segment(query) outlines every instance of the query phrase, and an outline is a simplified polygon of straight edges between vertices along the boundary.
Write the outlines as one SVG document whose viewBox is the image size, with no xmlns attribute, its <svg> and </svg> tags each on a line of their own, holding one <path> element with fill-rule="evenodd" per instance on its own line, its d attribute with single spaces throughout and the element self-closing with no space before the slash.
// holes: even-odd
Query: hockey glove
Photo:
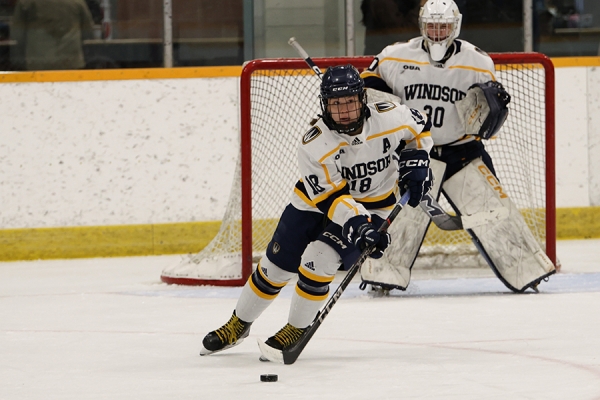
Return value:
<svg viewBox="0 0 600 400">
<path fill-rule="evenodd" d="M 401 195 L 405 193 L 408 188 L 410 191 L 410 198 L 408 203 L 412 208 L 417 207 L 424 197 L 429 191 L 433 183 L 433 176 L 430 170 L 429 165 L 430 160 L 427 152 L 423 150 L 410 149 L 401 150 L 399 168 L 399 186 Z"/>
<path fill-rule="evenodd" d="M 477 136 L 483 139 L 490 139 L 496 135 L 506 120 L 509 112 L 507 105 L 511 102 L 511 97 L 500 82 L 490 81 L 485 83 L 474 83 L 468 90 L 464 98 L 456 102 L 456 106 L 461 123 L 464 125 L 467 135 Z"/>
<path fill-rule="evenodd" d="M 357 247 L 361 251 L 362 251 L 369 246 L 375 246 L 369 257 L 377 259 L 382 257 L 384 251 L 389 245 L 391 241 L 390 235 L 386 232 L 378 232 L 376 228 L 365 215 L 358 215 L 348 220 L 344 225 L 343 230 L 343 234 L 346 239 Z"/>
</svg>

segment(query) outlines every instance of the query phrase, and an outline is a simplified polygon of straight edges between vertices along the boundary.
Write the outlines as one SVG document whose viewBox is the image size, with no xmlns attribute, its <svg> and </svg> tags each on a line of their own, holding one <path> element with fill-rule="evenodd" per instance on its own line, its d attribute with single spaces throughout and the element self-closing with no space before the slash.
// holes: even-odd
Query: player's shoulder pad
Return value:
<svg viewBox="0 0 600 400">
<path fill-rule="evenodd" d="M 373 105 L 375 109 L 378 113 L 383 113 L 391 110 L 397 107 L 397 104 L 396 104 L 392 102 L 384 101 L 381 101 L 373 103 Z"/>
<path fill-rule="evenodd" d="M 487 57 L 489 57 L 489 54 L 486 52 L 480 49 L 480 48 L 476 46 L 475 45 L 474 50 L 477 52 Z"/>
<path fill-rule="evenodd" d="M 411 47 L 412 43 L 412 41 L 408 41 L 410 42 L 396 42 L 387 46 L 381 51 L 377 57 L 381 60 L 383 58 L 393 56 L 396 54 L 404 52 L 407 49 Z"/>
<path fill-rule="evenodd" d="M 303 136 L 302 140 L 302 144 L 305 145 L 309 143 L 315 139 L 322 134 L 322 131 L 320 127 L 315 124 L 315 125 L 310 128 Z"/>
<path fill-rule="evenodd" d="M 483 57 L 487 59 L 491 59 L 491 58 L 488 53 L 471 43 L 464 40 L 460 40 L 461 44 L 461 52 L 463 52 L 467 54 L 471 54 L 474 56 L 479 57 Z"/>
</svg>

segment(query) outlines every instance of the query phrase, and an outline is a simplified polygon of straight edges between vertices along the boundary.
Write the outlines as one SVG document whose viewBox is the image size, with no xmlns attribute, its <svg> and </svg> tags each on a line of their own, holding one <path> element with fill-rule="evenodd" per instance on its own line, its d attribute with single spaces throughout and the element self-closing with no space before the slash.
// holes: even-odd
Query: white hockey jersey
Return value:
<svg viewBox="0 0 600 400">
<path fill-rule="evenodd" d="M 473 140 L 473 137 L 466 137 L 464 127 L 460 122 L 455 102 L 465 97 L 468 88 L 473 84 L 495 80 L 495 70 L 493 61 L 487 54 L 468 42 L 461 40 L 454 40 L 454 53 L 443 63 L 431 61 L 422 39 L 418 37 L 404 43 L 396 43 L 385 48 L 376 58 L 369 68 L 361 74 L 367 86 L 373 86 L 369 81 L 370 77 L 380 78 L 392 89 L 394 94 L 400 97 L 404 105 L 424 111 L 432 122 L 431 132 L 435 145 L 460 144 Z"/>
<path fill-rule="evenodd" d="M 354 136 L 338 133 L 329 129 L 320 118 L 304 135 L 298 149 L 299 170 L 302 178 L 296 185 L 291 205 L 301 210 L 325 213 L 330 220 L 342 226 L 350 218 L 359 214 L 370 216 L 371 211 L 385 219 L 397 201 L 398 160 L 395 151 L 404 139 L 407 148 L 417 148 L 429 152 L 434 144 L 430 134 L 426 127 L 427 118 L 419 111 L 393 102 L 380 102 L 368 105 L 370 116 L 366 119 L 361 133 Z"/>
</svg>

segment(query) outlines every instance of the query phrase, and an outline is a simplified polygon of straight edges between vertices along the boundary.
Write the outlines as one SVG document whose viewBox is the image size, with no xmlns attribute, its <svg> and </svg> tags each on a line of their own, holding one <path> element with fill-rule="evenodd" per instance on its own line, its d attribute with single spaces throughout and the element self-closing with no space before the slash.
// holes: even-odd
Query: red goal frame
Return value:
<svg viewBox="0 0 600 400">
<path fill-rule="evenodd" d="M 251 112 L 251 77 L 253 72 L 259 70 L 294 69 L 310 69 L 302 58 L 292 59 L 261 59 L 251 61 L 245 65 L 242 71 L 240 85 L 241 169 L 242 177 L 241 181 L 242 249 L 242 279 L 228 281 L 228 286 L 240 286 L 244 284 L 252 272 L 252 195 Z M 545 126 L 546 130 L 545 149 L 545 155 L 546 167 L 545 171 L 546 187 L 545 199 L 546 205 L 546 252 L 551 261 L 556 265 L 556 226 L 555 181 L 555 78 L 553 62 L 546 56 L 539 53 L 490 53 L 495 64 L 537 64 L 542 65 L 545 71 Z M 349 63 L 361 70 L 367 68 L 372 61 L 374 57 L 362 57 L 312 58 L 316 65 L 323 69 L 333 65 L 345 64 Z"/>
</svg>

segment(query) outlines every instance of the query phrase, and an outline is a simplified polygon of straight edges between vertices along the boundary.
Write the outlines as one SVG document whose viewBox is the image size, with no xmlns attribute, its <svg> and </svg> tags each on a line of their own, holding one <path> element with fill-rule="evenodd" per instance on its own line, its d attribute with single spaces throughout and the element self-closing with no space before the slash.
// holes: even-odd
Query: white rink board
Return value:
<svg viewBox="0 0 600 400">
<path fill-rule="evenodd" d="M 222 218 L 229 194 L 238 151 L 238 78 L 201 78 L 189 79 L 0 84 L 0 95 L 6 100 L 1 111 L 3 124 L 0 140 L 0 223 L 4 229 L 14 228 L 137 224 L 218 220 Z M 600 69 L 595 67 L 556 68 L 557 84 L 557 136 L 557 207 L 582 207 L 600 204 L 600 106 Z M 300 133 L 306 129 L 308 121 L 301 121 Z M 289 199 L 289 193 L 283 193 L 282 198 Z M 290 190 L 296 176 L 289 183 Z M 295 151 L 289 157 L 295 160 Z"/>
</svg>

